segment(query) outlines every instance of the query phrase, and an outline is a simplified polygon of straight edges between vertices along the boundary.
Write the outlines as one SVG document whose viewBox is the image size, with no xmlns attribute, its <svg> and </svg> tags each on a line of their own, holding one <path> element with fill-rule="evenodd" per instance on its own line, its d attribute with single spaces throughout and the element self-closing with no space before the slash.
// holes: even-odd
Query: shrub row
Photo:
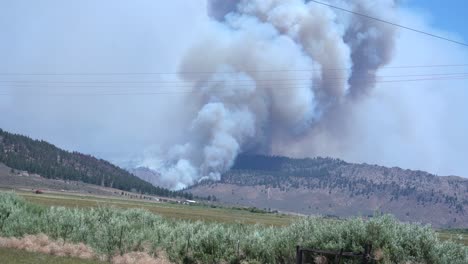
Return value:
<svg viewBox="0 0 468 264">
<path fill-rule="evenodd" d="M 404 224 L 387 215 L 375 217 L 367 221 L 357 218 L 344 221 L 332 220 L 315 217 L 304 217 L 285 227 L 270 227 L 257 225 L 196 222 L 168 219 L 140 209 L 121 209 L 106 207 L 79 209 L 59 207 L 42 207 L 31 204 L 14 194 L 8 193 L 0 193 L 0 235 L 7 237 L 20 237 L 24 235 L 44 233 L 52 238 L 75 243 L 82 242 L 92 247 L 96 252 L 110 256 L 132 251 L 145 251 L 153 255 L 165 250 L 172 261 L 180 263 L 295 263 L 295 246 L 300 245 L 315 248 L 334 250 L 342 248 L 346 251 L 361 251 L 365 244 L 372 243 L 374 249 L 378 250 L 382 263 L 438 263 L 457 264 L 468 263 L 468 248 L 454 242 L 441 242 L 431 227 L 412 224 Z"/>
</svg>

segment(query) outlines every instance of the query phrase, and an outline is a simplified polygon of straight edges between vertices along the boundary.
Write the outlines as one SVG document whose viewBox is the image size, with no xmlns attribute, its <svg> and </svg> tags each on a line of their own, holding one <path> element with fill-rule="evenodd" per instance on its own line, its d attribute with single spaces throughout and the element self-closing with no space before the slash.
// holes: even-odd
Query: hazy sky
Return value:
<svg viewBox="0 0 468 264">
<path fill-rule="evenodd" d="M 16 0 L 12 1 L 0 1 L 0 73 L 20 73 L 25 75 L 0 75 L 0 128 L 49 141 L 63 148 L 88 153 L 123 164 L 158 151 L 160 147 L 175 144 L 181 134 L 186 133 L 188 120 L 176 114 L 179 108 L 191 111 L 178 94 L 147 94 L 156 88 L 134 84 L 149 81 L 178 81 L 177 76 L 159 75 L 82 75 L 78 73 L 118 73 L 177 72 L 182 57 L 190 47 L 206 34 L 210 25 L 206 13 L 205 1 L 174 0 L 170 1 L 86 0 L 65 1 L 59 0 Z M 339 157 L 349 161 L 375 163 L 383 165 L 426 170 L 442 175 L 451 174 L 468 176 L 468 165 L 465 160 L 468 155 L 468 105 L 468 83 L 466 79 L 441 81 L 380 85 L 358 108 L 353 119 L 356 129 L 348 135 L 349 145 L 346 149 L 325 146 L 320 154 Z M 466 1 L 452 1 L 448 4 L 442 1 L 404 0 L 396 22 L 459 40 L 468 43 L 467 18 L 463 11 L 468 9 Z M 407 65 L 468 64 L 468 48 L 406 31 L 399 31 L 394 58 L 390 66 Z M 404 71 L 403 74 L 468 73 L 468 67 Z M 31 73 L 72 73 L 75 75 L 28 75 Z M 75 82 L 105 82 L 95 87 Z M 141 91 L 143 94 L 119 95 L 130 91 Z M 402 72 L 388 70 L 382 74 L 402 74 Z M 128 83 L 115 85 L 111 82 Z"/>
<path fill-rule="evenodd" d="M 143 0 L 139 1 L 113 0 L 98 1 L 90 0 L 69 1 L 53 0 L 35 1 L 34 0 L 0 1 L 0 72 L 39 73 L 166 72 L 173 72 L 177 70 L 178 59 L 199 31 L 200 21 L 206 20 L 204 3 L 195 1 L 159 1 Z M 10 87 L 6 84 L 0 84 L 2 91 L 7 91 L 15 96 L 0 96 L 0 127 L 37 138 L 43 138 L 67 149 L 81 151 L 108 158 L 141 151 L 158 137 L 170 118 L 170 102 L 175 96 L 43 96 L 46 92 L 55 89 L 44 87 Z M 160 76 L 100 76 L 40 76 L 0 76 L 2 80 L 39 81 L 92 82 L 125 81 L 129 82 L 158 80 Z M 137 88 L 130 85 L 119 87 L 72 87 L 69 83 L 59 89 L 65 93 L 94 93 L 125 92 Z M 160 105 L 168 104 L 165 112 L 160 112 Z"/>
</svg>

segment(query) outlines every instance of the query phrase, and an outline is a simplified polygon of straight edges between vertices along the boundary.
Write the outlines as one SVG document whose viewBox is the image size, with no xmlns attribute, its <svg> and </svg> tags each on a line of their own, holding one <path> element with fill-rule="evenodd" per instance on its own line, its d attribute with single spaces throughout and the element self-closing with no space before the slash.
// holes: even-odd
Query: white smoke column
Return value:
<svg viewBox="0 0 468 264">
<path fill-rule="evenodd" d="M 187 105 L 195 105 L 198 110 L 182 144 L 174 146 L 166 153 L 164 166 L 160 169 L 164 179 L 172 184 L 174 189 L 179 189 L 205 178 L 218 180 L 221 174 L 230 168 L 238 154 L 245 151 L 268 153 L 282 153 L 288 142 L 293 142 L 302 137 L 315 137 L 313 131 L 323 123 L 332 128 L 344 118 L 342 108 L 350 106 L 360 95 L 364 95 L 374 86 L 376 70 L 389 61 L 393 45 L 394 31 L 387 26 L 359 17 L 352 17 L 347 14 L 316 3 L 297 0 L 271 0 L 231 1 L 211 0 L 208 5 L 208 12 L 214 20 L 211 34 L 189 50 L 181 64 L 180 71 L 184 73 L 181 78 L 193 85 L 193 92 L 187 99 Z M 385 18 L 393 14 L 393 1 L 374 1 L 370 4 L 363 0 L 350 3 L 343 1 L 333 1 L 332 3 L 360 12 Z M 204 72 L 199 75 L 192 72 Z M 315 148 L 312 144 L 306 148 Z"/>
</svg>

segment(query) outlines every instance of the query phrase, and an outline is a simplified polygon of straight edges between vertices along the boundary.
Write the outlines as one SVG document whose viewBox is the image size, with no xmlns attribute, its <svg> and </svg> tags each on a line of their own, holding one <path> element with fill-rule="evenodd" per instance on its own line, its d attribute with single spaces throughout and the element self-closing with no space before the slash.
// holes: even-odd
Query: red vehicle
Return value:
<svg viewBox="0 0 468 264">
<path fill-rule="evenodd" d="M 41 194 L 45 193 L 41 190 L 37 189 L 36 191 L 35 189 L 35 194 Z"/>
</svg>

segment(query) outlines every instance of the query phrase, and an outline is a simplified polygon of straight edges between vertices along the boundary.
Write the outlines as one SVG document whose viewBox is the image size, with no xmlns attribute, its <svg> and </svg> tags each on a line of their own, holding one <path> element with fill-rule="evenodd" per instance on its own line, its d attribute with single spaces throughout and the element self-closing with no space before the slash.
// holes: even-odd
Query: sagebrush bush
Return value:
<svg viewBox="0 0 468 264">
<path fill-rule="evenodd" d="M 366 221 L 358 218 L 342 221 L 313 217 L 303 217 L 286 227 L 270 227 L 257 225 L 196 222 L 168 219 L 140 209 L 121 209 L 106 207 L 79 209 L 56 207 L 45 208 L 30 204 L 14 194 L 8 193 L 0 193 L 0 236 L 9 237 L 21 237 L 27 234 L 45 234 L 64 243 L 83 243 L 92 247 L 97 253 L 106 255 L 110 258 L 116 254 L 123 255 L 128 252 L 141 251 L 156 255 L 164 250 L 171 260 L 180 263 L 295 263 L 295 245 L 324 249 L 335 250 L 342 248 L 346 251 L 361 251 L 364 245 L 371 243 L 381 263 L 433 263 L 468 264 L 468 248 L 453 242 L 441 242 L 431 227 L 414 224 L 405 224 L 388 215 L 378 216 Z"/>
</svg>

